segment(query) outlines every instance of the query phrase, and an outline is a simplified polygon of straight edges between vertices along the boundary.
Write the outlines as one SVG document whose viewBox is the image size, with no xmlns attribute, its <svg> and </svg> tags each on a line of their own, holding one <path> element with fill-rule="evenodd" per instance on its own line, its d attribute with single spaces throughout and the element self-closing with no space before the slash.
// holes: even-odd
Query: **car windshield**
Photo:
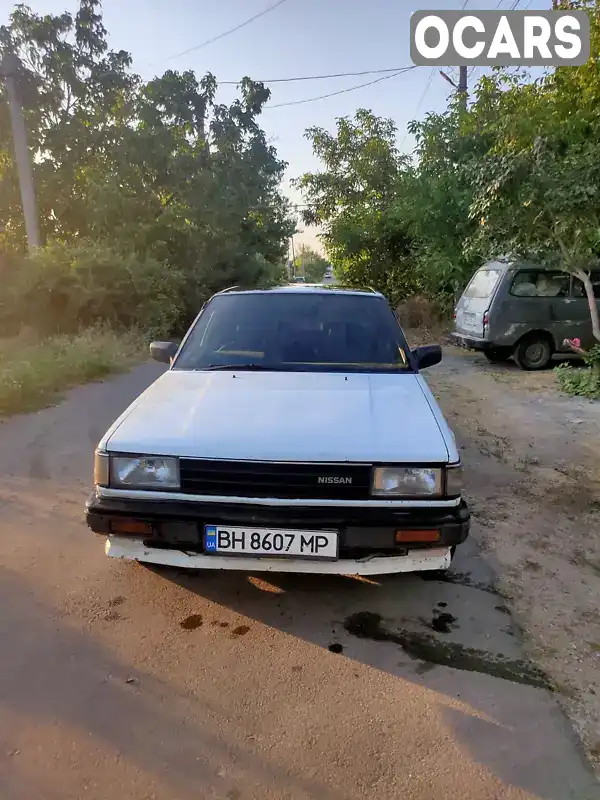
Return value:
<svg viewBox="0 0 600 800">
<path fill-rule="evenodd" d="M 322 292 L 268 292 L 219 294 L 209 302 L 191 330 L 172 368 L 184 370 L 234 369 L 321 371 L 411 371 L 406 344 L 394 314 L 386 301 L 379 296 Z"/>
</svg>

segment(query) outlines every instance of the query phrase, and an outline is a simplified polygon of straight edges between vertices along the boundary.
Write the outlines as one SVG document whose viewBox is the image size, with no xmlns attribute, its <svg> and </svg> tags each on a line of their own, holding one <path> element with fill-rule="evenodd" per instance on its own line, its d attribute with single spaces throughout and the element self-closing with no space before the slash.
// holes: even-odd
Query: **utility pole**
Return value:
<svg viewBox="0 0 600 800">
<path fill-rule="evenodd" d="M 291 240 L 292 262 L 292 278 L 296 278 L 296 273 L 295 252 L 294 240 L 294 236 L 292 233 Z"/>
<path fill-rule="evenodd" d="M 30 156 L 27 141 L 27 134 L 23 112 L 16 81 L 20 65 L 18 57 L 13 54 L 8 54 L 3 59 L 0 65 L 0 76 L 4 78 L 9 106 L 15 156 L 21 195 L 28 247 L 30 251 L 41 245 L 40 238 L 35 194 Z"/>
<path fill-rule="evenodd" d="M 457 89 L 463 109 L 466 110 L 468 94 L 468 87 L 467 66 L 459 66 L 459 83 Z"/>
<path fill-rule="evenodd" d="M 458 85 L 444 72 L 440 69 L 440 74 L 446 81 L 452 85 L 460 99 L 460 101 L 462 106 L 466 111 L 468 95 L 468 83 L 467 66 L 459 66 L 459 81 Z"/>
</svg>

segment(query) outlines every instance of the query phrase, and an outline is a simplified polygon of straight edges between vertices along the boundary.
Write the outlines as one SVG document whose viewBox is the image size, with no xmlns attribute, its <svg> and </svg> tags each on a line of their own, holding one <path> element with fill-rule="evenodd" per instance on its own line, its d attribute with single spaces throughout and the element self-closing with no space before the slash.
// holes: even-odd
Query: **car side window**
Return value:
<svg viewBox="0 0 600 800">
<path fill-rule="evenodd" d="M 560 272 L 550 272 L 543 270 L 520 270 L 515 276 L 511 285 L 510 294 L 517 297 L 536 297 L 565 298 L 569 296 L 570 278 L 568 274 Z"/>
<path fill-rule="evenodd" d="M 586 296 L 585 288 L 582 282 L 578 278 L 573 278 L 573 283 L 572 296 L 578 298 L 585 298 Z M 600 272 L 592 272 L 591 275 L 592 284 L 594 289 L 594 296 L 598 299 L 600 299 Z"/>
</svg>

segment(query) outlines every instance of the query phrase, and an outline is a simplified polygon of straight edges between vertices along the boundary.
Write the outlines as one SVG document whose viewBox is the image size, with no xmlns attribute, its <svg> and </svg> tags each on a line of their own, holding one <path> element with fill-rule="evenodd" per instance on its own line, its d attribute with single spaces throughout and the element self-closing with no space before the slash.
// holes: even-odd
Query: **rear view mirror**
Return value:
<svg viewBox="0 0 600 800">
<path fill-rule="evenodd" d="M 436 365 L 442 361 L 442 349 L 440 345 L 426 345 L 414 349 L 412 353 L 417 363 L 418 369 L 422 369 Z"/>
<path fill-rule="evenodd" d="M 178 349 L 178 345 L 173 342 L 155 341 L 150 344 L 150 355 L 156 362 L 170 364 L 171 359 L 174 357 Z"/>
</svg>

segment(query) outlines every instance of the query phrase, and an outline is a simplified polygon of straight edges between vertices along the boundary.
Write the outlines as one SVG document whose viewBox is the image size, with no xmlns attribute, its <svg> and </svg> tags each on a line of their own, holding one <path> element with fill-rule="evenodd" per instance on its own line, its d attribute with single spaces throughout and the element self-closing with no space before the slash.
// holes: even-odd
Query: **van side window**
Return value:
<svg viewBox="0 0 600 800">
<path fill-rule="evenodd" d="M 573 280 L 573 297 L 582 298 L 586 297 L 585 289 L 583 284 L 579 279 L 575 278 Z M 600 272 L 591 272 L 591 278 L 594 290 L 594 295 L 596 298 L 600 298 Z"/>
<path fill-rule="evenodd" d="M 511 295 L 519 297 L 569 297 L 570 275 L 560 272 L 550 272 L 543 270 L 520 270 L 516 275 L 512 283 L 510 290 Z"/>
</svg>

